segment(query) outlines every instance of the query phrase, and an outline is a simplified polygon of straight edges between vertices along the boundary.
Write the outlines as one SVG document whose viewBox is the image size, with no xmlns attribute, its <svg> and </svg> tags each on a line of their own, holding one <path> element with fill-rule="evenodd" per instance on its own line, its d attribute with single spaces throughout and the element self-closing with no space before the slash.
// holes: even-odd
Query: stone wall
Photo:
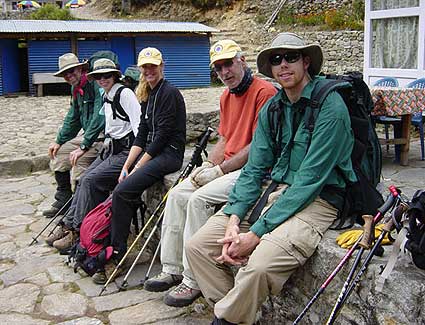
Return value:
<svg viewBox="0 0 425 325">
<path fill-rule="evenodd" d="M 287 0 L 283 8 L 287 8 L 294 12 L 294 14 L 308 14 L 322 12 L 330 10 L 335 9 L 341 8 L 343 6 L 352 4 L 352 0 L 323 0 L 307 1 L 291 0 Z M 277 7 L 281 0 L 255 0 L 257 1 L 249 1 L 250 5 L 255 2 L 257 6 L 264 15 L 270 16 Z"/>
</svg>

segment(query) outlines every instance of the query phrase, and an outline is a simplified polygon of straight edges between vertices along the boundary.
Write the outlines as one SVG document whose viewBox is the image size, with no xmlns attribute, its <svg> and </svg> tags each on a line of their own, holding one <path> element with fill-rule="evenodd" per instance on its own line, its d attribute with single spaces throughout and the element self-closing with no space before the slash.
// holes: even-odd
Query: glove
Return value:
<svg viewBox="0 0 425 325">
<path fill-rule="evenodd" d="M 215 179 L 224 175 L 224 174 L 219 165 L 215 165 L 214 167 L 207 168 L 199 172 L 192 180 L 192 184 L 194 184 L 194 186 L 201 187 Z"/>
<path fill-rule="evenodd" d="M 192 179 L 201 171 L 207 168 L 210 168 L 214 166 L 215 165 L 211 162 L 209 161 L 204 161 L 201 166 L 198 167 L 193 170 L 189 177 Z"/>
<path fill-rule="evenodd" d="M 347 249 L 351 248 L 353 245 L 363 233 L 363 229 L 357 229 L 355 230 L 350 230 L 343 233 L 339 235 L 336 239 L 337 244 L 342 247 L 342 248 Z M 375 238 L 379 237 L 382 231 L 384 224 L 379 224 L 379 225 L 375 227 L 375 231 L 374 234 Z M 388 245 L 392 243 L 389 239 L 388 234 L 386 234 L 381 243 L 381 245 Z"/>
</svg>

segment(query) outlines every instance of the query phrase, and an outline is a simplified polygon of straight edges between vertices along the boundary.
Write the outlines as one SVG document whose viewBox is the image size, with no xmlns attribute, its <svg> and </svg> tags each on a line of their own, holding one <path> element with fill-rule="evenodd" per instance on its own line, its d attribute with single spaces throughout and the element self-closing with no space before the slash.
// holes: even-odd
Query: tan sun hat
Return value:
<svg viewBox="0 0 425 325">
<path fill-rule="evenodd" d="M 143 65 L 148 64 L 160 65 L 163 61 L 161 52 L 157 49 L 153 47 L 148 47 L 141 50 L 138 56 L 138 62 L 137 64 L 139 67 Z"/>
<path fill-rule="evenodd" d="M 116 73 L 120 78 L 121 76 L 121 71 L 117 68 L 115 64 L 112 60 L 104 58 L 95 61 L 93 65 L 93 71 L 87 74 L 87 78 L 88 76 L 91 80 L 95 74 L 103 74 L 107 73 L 112 72 Z"/>
<path fill-rule="evenodd" d="M 223 40 L 216 42 L 210 49 L 210 66 L 211 66 L 217 61 L 225 59 L 231 59 L 235 57 L 237 53 L 242 52 L 241 48 L 240 47 L 235 41 L 231 40 Z"/>
<path fill-rule="evenodd" d="M 313 44 L 307 45 L 303 39 L 297 35 L 293 33 L 285 32 L 277 35 L 273 40 L 270 46 L 259 53 L 257 57 L 257 63 L 258 71 L 264 75 L 273 78 L 271 70 L 271 65 L 269 61 L 270 55 L 278 49 L 296 50 L 300 50 L 304 56 L 309 56 L 311 60 L 309 68 L 309 72 L 311 76 L 317 75 L 320 71 L 323 63 L 323 53 L 321 47 L 317 44 Z"/>
<path fill-rule="evenodd" d="M 53 74 L 58 77 L 63 77 L 63 75 L 65 71 L 78 66 L 82 66 L 86 68 L 87 70 L 88 66 L 88 62 L 87 61 L 81 62 L 80 63 L 77 57 L 74 53 L 67 53 L 62 55 L 61 55 L 58 60 L 59 69 L 60 70 Z"/>
</svg>

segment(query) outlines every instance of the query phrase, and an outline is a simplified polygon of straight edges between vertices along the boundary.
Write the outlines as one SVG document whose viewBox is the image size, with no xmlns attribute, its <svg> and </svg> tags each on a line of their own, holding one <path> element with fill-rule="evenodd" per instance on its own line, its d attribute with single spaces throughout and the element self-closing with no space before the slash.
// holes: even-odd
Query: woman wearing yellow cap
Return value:
<svg viewBox="0 0 425 325">
<path fill-rule="evenodd" d="M 142 114 L 138 133 L 119 177 L 119 183 L 113 194 L 111 239 L 117 261 L 125 254 L 127 248 L 127 241 L 132 217 L 136 212 L 137 207 L 136 202 L 145 189 L 162 179 L 164 175 L 177 171 L 182 166 L 185 145 L 186 129 L 186 112 L 184 99 L 179 90 L 164 79 L 164 64 L 161 52 L 155 48 L 148 47 L 142 50 L 138 57 L 138 63 L 141 73 L 139 84 L 136 90 L 136 94 L 141 103 Z"/>
</svg>

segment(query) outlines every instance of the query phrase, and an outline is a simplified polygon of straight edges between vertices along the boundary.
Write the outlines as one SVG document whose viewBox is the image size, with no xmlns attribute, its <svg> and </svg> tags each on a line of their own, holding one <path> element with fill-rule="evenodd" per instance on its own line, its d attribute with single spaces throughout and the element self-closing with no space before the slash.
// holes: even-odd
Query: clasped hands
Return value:
<svg viewBox="0 0 425 325">
<path fill-rule="evenodd" d="M 245 264 L 248 260 L 249 255 L 252 253 L 260 241 L 260 238 L 254 233 L 250 231 L 246 233 L 240 233 L 239 224 L 240 220 L 236 215 L 232 215 L 229 220 L 224 237 L 221 239 L 217 240 L 217 243 L 223 244 L 222 251 L 220 256 L 216 258 L 216 261 L 222 264 L 239 265 Z"/>
<path fill-rule="evenodd" d="M 212 162 L 208 161 L 204 161 L 201 166 L 196 168 L 191 174 L 189 178 L 190 178 L 191 183 L 197 188 L 201 187 L 215 179 L 224 175 L 223 171 L 222 170 L 219 165 L 214 165 Z"/>
</svg>

